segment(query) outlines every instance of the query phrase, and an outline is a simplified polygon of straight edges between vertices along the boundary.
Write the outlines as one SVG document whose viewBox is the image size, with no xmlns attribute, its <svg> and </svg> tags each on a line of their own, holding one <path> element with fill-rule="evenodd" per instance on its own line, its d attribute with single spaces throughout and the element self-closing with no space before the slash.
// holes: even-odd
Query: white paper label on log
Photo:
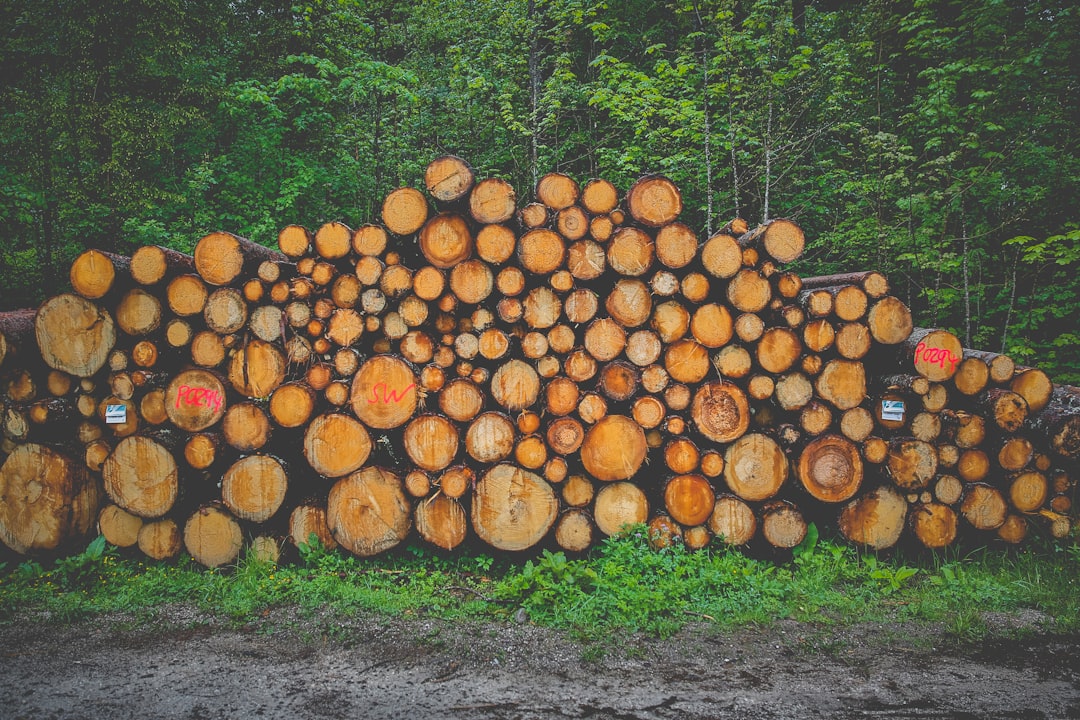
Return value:
<svg viewBox="0 0 1080 720">
<path fill-rule="evenodd" d="M 106 408 L 105 420 L 106 424 L 123 424 L 127 422 L 127 405 L 107 405 Z"/>
<path fill-rule="evenodd" d="M 905 409 L 903 401 L 893 400 L 881 400 L 882 410 L 882 420 L 887 421 L 894 421 L 903 422 Z"/>
</svg>

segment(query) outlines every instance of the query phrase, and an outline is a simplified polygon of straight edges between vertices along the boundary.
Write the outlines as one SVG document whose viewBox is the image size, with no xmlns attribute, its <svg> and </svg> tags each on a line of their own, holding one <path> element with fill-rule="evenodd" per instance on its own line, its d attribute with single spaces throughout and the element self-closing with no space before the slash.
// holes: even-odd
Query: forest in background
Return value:
<svg viewBox="0 0 1080 720">
<path fill-rule="evenodd" d="M 921 325 L 951 328 L 968 347 L 1007 352 L 1021 363 L 1038 365 L 1062 382 L 1080 383 L 1080 132 L 1080 11 L 1071 0 L 876 0 L 854 3 L 819 0 L 415 0 L 278 0 L 13 0 L 0 4 L 0 214 L 7 235 L 0 248 L 0 309 L 29 307 L 66 287 L 69 262 L 88 246 L 128 253 L 142 244 L 159 244 L 190 252 L 201 235 L 220 228 L 272 246 L 281 227 L 339 220 L 354 227 L 378 220 L 381 198 L 402 184 L 421 187 L 424 166 L 441 153 L 466 157 L 480 177 L 503 176 L 527 199 L 539 175 L 560 170 L 580 181 L 601 175 L 625 190 L 643 173 L 663 173 L 685 191 L 684 220 L 705 238 L 731 218 L 794 218 L 807 232 L 808 250 L 795 269 L 805 275 L 865 269 L 884 270 Z"/>
</svg>

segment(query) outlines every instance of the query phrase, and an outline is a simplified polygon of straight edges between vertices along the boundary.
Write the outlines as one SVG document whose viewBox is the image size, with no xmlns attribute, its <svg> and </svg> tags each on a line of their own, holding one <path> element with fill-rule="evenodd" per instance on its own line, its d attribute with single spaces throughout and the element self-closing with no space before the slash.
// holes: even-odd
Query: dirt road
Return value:
<svg viewBox="0 0 1080 720">
<path fill-rule="evenodd" d="M 279 610 L 255 627 L 230 628 L 185 607 L 173 607 L 149 628 L 131 629 L 123 618 L 108 618 L 66 627 L 25 621 L 0 628 L 0 718 L 140 718 L 236 718 L 499 719 L 609 718 L 622 720 L 683 718 L 1080 718 L 1080 638 L 1033 633 L 1024 639 L 958 643 L 932 626 L 868 625 L 838 630 L 790 622 L 768 628 L 719 633 L 703 625 L 690 627 L 668 640 L 637 638 L 580 645 L 560 633 L 523 623 L 454 625 L 433 619 L 303 617 Z"/>
</svg>

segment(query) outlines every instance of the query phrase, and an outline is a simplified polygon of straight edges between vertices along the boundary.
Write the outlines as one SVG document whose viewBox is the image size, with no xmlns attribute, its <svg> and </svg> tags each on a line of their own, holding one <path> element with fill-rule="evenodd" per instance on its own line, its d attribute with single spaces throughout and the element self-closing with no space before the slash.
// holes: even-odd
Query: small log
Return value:
<svg viewBox="0 0 1080 720">
<path fill-rule="evenodd" d="M 562 267 L 566 258 L 566 248 L 563 238 L 551 230 L 539 228 L 527 232 L 519 238 L 517 249 L 518 261 L 523 269 L 535 275 L 547 275 Z"/>
<path fill-rule="evenodd" d="M 465 510 L 457 500 L 441 493 L 421 501 L 416 505 L 415 516 L 416 528 L 421 537 L 428 542 L 445 550 L 452 550 L 461 544 L 467 536 L 468 520 Z"/>
<path fill-rule="evenodd" d="M 904 529 L 908 508 L 908 504 L 903 496 L 896 490 L 888 486 L 882 486 L 861 495 L 845 505 L 838 518 L 838 525 L 843 536 L 852 542 L 873 550 L 883 550 L 893 547 L 899 540 Z"/>
<path fill-rule="evenodd" d="M 1014 361 L 1006 355 L 991 352 L 968 349 L 964 349 L 964 357 L 980 360 L 988 367 L 990 381 L 996 384 L 1001 385 L 1009 383 L 1014 376 L 1016 367 Z"/>
<path fill-rule="evenodd" d="M 367 557 L 387 550 L 399 544 L 407 536 L 411 523 L 411 508 L 403 490 L 400 478 L 395 474 L 382 468 L 369 466 L 339 480 L 331 489 L 327 505 L 327 523 L 333 537 L 343 548 L 361 557 Z"/>
<path fill-rule="evenodd" d="M 537 200 L 555 212 L 571 206 L 580 198 L 580 188 L 574 180 L 565 174 L 554 172 L 545 175 L 539 180 L 536 189 Z"/>
<path fill-rule="evenodd" d="M 749 427 L 750 413 L 748 401 L 744 392 L 737 385 L 721 382 L 702 383 L 694 394 L 691 407 L 691 417 L 698 432 L 708 439 L 718 443 L 728 443 L 736 440 L 744 435 Z"/>
<path fill-rule="evenodd" d="M 98 530 L 105 538 L 107 542 L 118 547 L 125 548 L 134 546 L 138 543 L 140 531 L 144 523 L 142 518 L 132 514 L 117 505 L 110 504 L 101 508 L 98 517 Z"/>
<path fill-rule="evenodd" d="M 728 447 L 724 457 L 724 478 L 732 492 L 744 500 L 751 501 L 760 501 L 774 497 L 786 480 L 789 472 L 788 458 L 776 441 L 766 435 L 758 433 L 751 433 L 742 436 Z"/>
<path fill-rule="evenodd" d="M 145 518 L 159 518 L 171 509 L 179 493 L 178 468 L 174 457 L 168 449 L 150 437 L 130 436 L 120 441 L 104 464 L 102 471 L 105 491 L 115 504 L 132 513 Z"/>
<path fill-rule="evenodd" d="M 203 369 L 188 369 L 180 372 L 171 380 L 165 391 L 165 404 L 164 408 L 169 420 L 177 427 L 186 432 L 197 432 L 212 426 L 222 419 L 226 411 L 226 394 L 224 384 L 216 373 Z"/>
<path fill-rule="evenodd" d="M 727 286 L 726 295 L 729 302 L 735 309 L 745 313 L 758 313 L 767 307 L 772 297 L 772 288 L 767 279 L 756 270 L 745 268 L 740 270 L 732 277 Z"/>
<path fill-rule="evenodd" d="M 1028 406 L 1026 400 L 1018 393 L 1000 388 L 990 388 L 978 397 L 977 402 L 982 415 L 993 422 L 1002 430 L 1007 433 L 1015 433 L 1022 427 L 1028 416 Z"/>
<path fill-rule="evenodd" d="M 140 551 L 149 558 L 160 561 L 170 560 L 178 556 L 183 546 L 183 539 L 179 526 L 173 518 L 164 518 L 159 520 L 143 523 L 140 528 L 137 537 L 137 544 Z"/>
<path fill-rule="evenodd" d="M 333 478 L 345 476 L 359 469 L 367 461 L 372 449 L 371 438 L 363 424 L 351 417 L 341 413 L 326 413 L 316 417 L 308 424 L 304 437 L 304 456 L 315 471 L 324 477 Z"/>
<path fill-rule="evenodd" d="M 624 480 L 634 476 L 644 462 L 647 450 L 644 433 L 641 427 L 630 418 L 619 415 L 607 415 L 590 427 L 585 436 L 580 451 L 581 460 L 587 472 L 593 477 L 603 481 Z"/>
<path fill-rule="evenodd" d="M 286 357 L 277 346 L 254 338 L 233 355 L 228 368 L 228 378 L 234 389 L 241 394 L 251 398 L 266 398 L 284 381 L 286 370 Z"/>
<path fill-rule="evenodd" d="M 932 502 L 918 504 L 909 511 L 909 521 L 913 532 L 918 540 L 926 547 L 930 549 L 939 549 L 950 545 L 956 538 L 958 521 L 955 511 L 947 505 Z"/>
<path fill-rule="evenodd" d="M 195 561 L 207 567 L 212 568 L 233 563 L 238 559 L 243 542 L 243 537 L 241 527 L 234 517 L 221 505 L 215 503 L 200 507 L 197 511 L 188 518 L 183 531 L 184 546 Z"/>
<path fill-rule="evenodd" d="M 132 277 L 138 284 L 146 286 L 155 285 L 164 280 L 182 274 L 189 274 L 195 272 L 194 258 L 190 255 L 168 248 L 160 246 L 147 245 L 139 248 L 132 254 L 130 262 L 130 272 Z"/>
<path fill-rule="evenodd" d="M 1049 377 L 1044 371 L 1033 368 L 1019 369 L 1009 384 L 1009 389 L 1023 397 L 1027 404 L 1030 412 L 1035 413 L 1043 409 L 1050 401 L 1053 391 L 1053 384 Z"/>
<path fill-rule="evenodd" d="M 496 403 L 510 411 L 519 411 L 527 408 L 535 403 L 539 395 L 540 387 L 540 378 L 536 371 L 530 365 L 520 360 L 514 359 L 502 365 L 496 370 L 491 379 L 491 394 Z"/>
<path fill-rule="evenodd" d="M 767 222 L 761 226 L 739 237 L 739 245 L 743 247 L 757 247 L 779 263 L 785 264 L 793 262 L 802 256 L 805 246 L 805 237 L 802 229 L 794 221 L 778 218 Z"/>
<path fill-rule="evenodd" d="M 1049 496 L 1049 481 L 1043 473 L 1036 471 L 1027 471 L 1013 477 L 1009 484 L 1009 501 L 1015 509 L 1026 513 L 1039 511 L 1046 502 Z M 1065 508 L 1066 513 L 1070 508 Z"/>
<path fill-rule="evenodd" d="M 659 227 L 674 221 L 682 211 L 683 207 L 682 195 L 677 186 L 667 178 L 657 175 L 652 175 L 640 178 L 629 190 L 625 199 L 625 206 L 629 213 L 637 222 L 650 227 Z"/>
<path fill-rule="evenodd" d="M 570 245 L 567 251 L 566 268 L 575 279 L 584 281 L 593 280 L 601 276 L 607 267 L 607 259 L 606 254 L 602 246 L 590 240 L 581 240 Z"/>
<path fill-rule="evenodd" d="M 581 201 L 586 210 L 593 215 L 605 215 L 613 211 L 618 205 L 618 191 L 612 183 L 603 179 L 592 179 L 586 183 L 581 193 Z"/>
<path fill-rule="evenodd" d="M 798 545 L 805 539 L 808 527 L 807 523 L 799 509 L 786 500 L 768 504 L 762 513 L 762 536 L 774 547 L 784 549 L 792 548 Z"/>
<path fill-rule="evenodd" d="M 233 405 L 226 411 L 222 421 L 222 431 L 225 441 L 232 447 L 242 452 L 252 452 L 263 448 L 269 441 L 272 430 L 272 426 L 266 413 L 261 406 L 251 402 L 242 402 Z"/>
<path fill-rule="evenodd" d="M 500 550 L 513 551 L 525 550 L 535 545 L 545 536 L 555 522 L 558 509 L 558 502 L 550 485 L 538 475 L 510 464 L 495 465 L 483 475 L 474 489 L 471 510 L 472 527 L 483 541 Z"/>
<path fill-rule="evenodd" d="M 736 239 L 725 233 L 719 233 L 709 238 L 701 249 L 701 262 L 706 271 L 715 277 L 725 279 L 733 278 L 742 268 L 742 252 Z"/>
<path fill-rule="evenodd" d="M 937 453 L 935 448 L 929 443 L 911 438 L 896 438 L 889 443 L 887 466 L 894 483 L 900 488 L 907 491 L 919 491 L 929 486 L 937 471 Z"/>
<path fill-rule="evenodd" d="M 82 252 L 73 262 L 70 268 L 69 276 L 72 288 L 79 295 L 89 300 L 102 299 L 117 285 L 117 279 L 130 276 L 130 258 L 112 253 L 94 249 L 89 249 Z"/>
<path fill-rule="evenodd" d="M 698 246 L 697 236 L 692 229 L 682 223 L 674 222 L 661 227 L 656 235 L 655 246 L 656 257 L 659 262 L 668 268 L 677 269 L 685 267 L 697 256 Z"/>
<path fill-rule="evenodd" d="M 712 514 L 715 502 L 715 494 L 709 482 L 704 476 L 696 474 L 683 474 L 675 477 L 667 482 L 664 492 L 665 507 L 672 518 L 683 525 L 690 526 L 702 525 Z"/>
<path fill-rule="evenodd" d="M 451 464 L 457 453 L 459 442 L 459 433 L 457 427 L 445 417 L 433 413 L 421 415 L 409 422 L 404 431 L 403 440 L 404 448 L 411 461 L 424 470 L 433 471 L 442 470 Z"/>
<path fill-rule="evenodd" d="M 451 155 L 445 155 L 437 158 L 427 165 L 425 172 L 425 185 L 428 191 L 437 201 L 451 203 L 465 197 L 473 187 L 475 177 L 472 170 L 466 161 L 459 157 Z"/>
<path fill-rule="evenodd" d="M 242 458 L 231 465 L 223 476 L 221 488 L 222 499 L 227 508 L 238 518 L 253 522 L 264 522 L 270 519 L 278 510 L 284 500 L 288 486 L 288 477 L 284 468 L 277 459 L 266 455 L 253 455 Z"/>
<path fill-rule="evenodd" d="M 618 534 L 627 526 L 646 522 L 649 514 L 649 504 L 644 492 L 635 484 L 623 481 L 607 484 L 597 493 L 594 506 L 594 519 L 601 532 L 609 536 Z"/>
<path fill-rule="evenodd" d="M 799 358 L 802 352 L 802 345 L 797 334 L 789 328 L 777 327 L 766 330 L 756 346 L 756 356 L 758 364 L 767 372 L 778 375 L 787 372 Z"/>
<path fill-rule="evenodd" d="M 982 392 L 990 381 L 990 369 L 986 362 L 979 358 L 972 357 L 967 349 L 964 349 L 964 357 L 958 365 L 957 371 L 952 380 L 957 391 L 966 396 L 975 396 Z"/>
<path fill-rule="evenodd" d="M 288 258 L 296 259 L 301 258 L 308 254 L 313 238 L 312 233 L 304 227 L 297 225 L 289 225 L 279 231 L 278 236 L 278 248 Z"/>
<path fill-rule="evenodd" d="M 749 543 L 757 533 L 757 520 L 750 506 L 734 495 L 722 495 L 716 499 L 712 512 L 708 520 L 708 527 L 715 537 L 725 544 L 732 546 L 740 546 Z"/>
<path fill-rule="evenodd" d="M 584 552 L 593 544 L 594 534 L 594 523 L 584 511 L 577 509 L 571 509 L 560 516 L 555 528 L 555 542 L 563 549 L 569 552 Z"/>
<path fill-rule="evenodd" d="M 608 244 L 606 252 L 607 265 L 618 274 L 627 277 L 638 277 L 644 275 L 652 266 L 655 255 L 655 244 L 651 237 L 642 230 L 632 227 L 623 227 L 615 232 Z"/>
<path fill-rule="evenodd" d="M 337 543 L 330 531 L 327 521 L 327 510 L 325 504 L 318 503 L 313 501 L 305 501 L 294 508 L 290 514 L 289 525 L 289 539 L 295 546 L 308 545 L 314 539 L 327 550 L 332 550 L 337 547 Z"/>
<path fill-rule="evenodd" d="M 863 362 L 837 359 L 827 362 L 815 382 L 815 389 L 819 397 L 833 405 L 838 410 L 845 411 L 860 405 L 867 396 L 866 373 Z"/>
<path fill-rule="evenodd" d="M 993 530 L 998 528 L 1004 523 L 1008 513 L 1007 503 L 999 490 L 987 484 L 975 482 L 966 486 L 960 508 L 963 517 L 975 528 L 979 530 Z"/>
<path fill-rule="evenodd" d="M 415 188 L 403 187 L 393 191 L 386 196 L 383 202 L 381 213 L 383 225 L 392 233 L 399 236 L 409 236 L 424 227 L 428 217 L 428 204 L 426 198 Z"/>
<path fill-rule="evenodd" d="M 483 464 L 492 464 L 507 458 L 514 449 L 516 431 L 513 422 L 503 414 L 494 412 L 486 412 L 481 414 L 470 424 L 465 436 L 465 448 L 470 457 Z"/>
<path fill-rule="evenodd" d="M 834 435 L 822 435 L 807 445 L 799 455 L 797 475 L 804 488 L 811 496 L 820 501 L 833 503 L 846 501 L 855 495 L 861 485 L 863 478 L 863 463 L 856 445 L 845 437 Z"/>
<path fill-rule="evenodd" d="M 35 317 L 35 337 L 42 358 L 49 367 L 79 377 L 90 377 L 103 367 L 117 341 L 116 327 L 111 315 L 90 301 L 72 294 L 60 294 L 47 299 L 39 308 Z"/>
<path fill-rule="evenodd" d="M 913 329 L 913 322 L 911 312 L 903 302 L 892 296 L 884 296 L 872 305 L 867 315 L 867 325 L 875 342 L 885 345 L 897 345 L 908 339 Z"/>
</svg>

